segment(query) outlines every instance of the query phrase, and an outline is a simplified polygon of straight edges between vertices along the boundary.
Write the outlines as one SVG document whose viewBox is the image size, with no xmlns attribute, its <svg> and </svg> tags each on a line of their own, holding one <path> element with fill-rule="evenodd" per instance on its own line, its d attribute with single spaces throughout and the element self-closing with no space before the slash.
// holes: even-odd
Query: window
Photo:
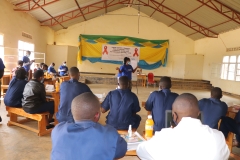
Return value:
<svg viewBox="0 0 240 160">
<path fill-rule="evenodd" d="M 223 59 L 221 74 L 221 79 L 232 80 L 240 81 L 240 54 L 239 56 L 233 55 L 231 56 L 224 56 Z"/>
<path fill-rule="evenodd" d="M 33 51 L 34 53 L 34 44 L 22 41 L 19 40 L 18 43 L 18 56 L 19 60 L 22 60 L 26 53 L 26 51 L 30 51 L 32 52 L 29 58 L 31 59 L 29 60 L 33 60 L 34 58 L 35 57 Z M 31 67 L 32 70 L 34 68 L 34 64 L 32 64 Z"/>
</svg>

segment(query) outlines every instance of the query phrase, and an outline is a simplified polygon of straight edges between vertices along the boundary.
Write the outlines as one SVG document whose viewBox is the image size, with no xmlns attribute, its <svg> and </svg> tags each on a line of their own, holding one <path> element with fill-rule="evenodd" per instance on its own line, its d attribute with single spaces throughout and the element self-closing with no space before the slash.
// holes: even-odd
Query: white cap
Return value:
<svg viewBox="0 0 240 160">
<path fill-rule="evenodd" d="M 148 115 L 148 119 L 152 119 L 152 115 Z"/>
</svg>

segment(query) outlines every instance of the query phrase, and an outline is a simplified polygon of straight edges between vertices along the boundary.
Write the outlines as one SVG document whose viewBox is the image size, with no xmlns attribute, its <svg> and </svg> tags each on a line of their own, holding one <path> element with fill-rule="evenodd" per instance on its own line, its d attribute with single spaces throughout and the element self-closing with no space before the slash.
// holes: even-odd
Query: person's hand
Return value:
<svg viewBox="0 0 240 160">
<path fill-rule="evenodd" d="M 116 70 L 119 70 L 119 67 L 116 67 Z"/>
</svg>

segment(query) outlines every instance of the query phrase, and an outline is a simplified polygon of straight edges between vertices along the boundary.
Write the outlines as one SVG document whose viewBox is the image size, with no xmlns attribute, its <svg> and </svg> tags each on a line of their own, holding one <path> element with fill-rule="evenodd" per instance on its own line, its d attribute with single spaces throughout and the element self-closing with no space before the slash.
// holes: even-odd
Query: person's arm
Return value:
<svg viewBox="0 0 240 160">
<path fill-rule="evenodd" d="M 133 69 L 132 73 L 136 73 L 135 72 L 139 67 L 138 65 L 135 69 L 131 68 Z"/>
<path fill-rule="evenodd" d="M 116 70 L 120 73 L 122 73 L 122 65 L 119 69 L 119 67 L 116 67 Z"/>
<path fill-rule="evenodd" d="M 109 93 L 104 100 L 101 105 L 101 112 L 103 113 L 107 112 L 110 108 L 110 93 Z"/>
<path fill-rule="evenodd" d="M 114 159 L 118 159 L 124 157 L 127 151 L 127 144 L 125 140 L 119 135 L 118 134 L 118 138 L 116 146 L 116 150 L 115 154 Z"/>
<path fill-rule="evenodd" d="M 2 70 L 0 70 L 0 79 L 3 77 L 4 73 L 4 69 Z"/>
<path fill-rule="evenodd" d="M 133 107 L 132 113 L 135 114 L 141 110 L 139 103 L 139 101 L 136 95 L 134 95 L 133 102 L 134 102 Z"/>
<path fill-rule="evenodd" d="M 148 111 L 152 111 L 154 100 L 155 99 L 154 92 L 150 94 L 147 101 L 146 101 L 145 105 L 145 109 Z"/>
</svg>

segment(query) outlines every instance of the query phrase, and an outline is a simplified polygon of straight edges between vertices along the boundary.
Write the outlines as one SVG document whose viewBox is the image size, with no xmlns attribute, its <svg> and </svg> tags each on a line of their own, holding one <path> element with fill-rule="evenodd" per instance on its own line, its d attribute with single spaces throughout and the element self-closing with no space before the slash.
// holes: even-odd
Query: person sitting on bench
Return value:
<svg viewBox="0 0 240 160">
<path fill-rule="evenodd" d="M 141 119 L 140 115 L 135 114 L 141 110 L 141 109 L 139 105 L 139 101 L 137 96 L 129 89 L 129 80 L 127 76 L 123 76 L 119 78 L 119 83 L 120 89 L 114 90 L 109 92 L 109 93 L 105 99 L 102 104 L 102 109 L 101 107 L 102 113 L 103 113 L 107 112 L 110 108 L 110 112 L 109 112 L 107 117 L 106 118 L 106 124 L 108 124 L 119 130 L 127 130 L 130 124 L 131 126 L 132 124 L 132 128 L 137 129 L 140 123 Z"/>
<path fill-rule="evenodd" d="M 71 111 L 74 119 L 74 123 L 62 122 L 57 125 L 53 130 L 51 135 L 52 141 L 52 145 L 51 160 L 110 160 L 122 158 L 125 154 L 127 150 L 127 144 L 125 140 L 118 134 L 117 130 L 112 127 L 108 125 L 105 126 L 98 123 L 101 114 L 100 111 L 100 103 L 97 97 L 93 93 L 89 92 L 88 93 L 84 93 L 74 98 L 71 104 Z"/>
<path fill-rule="evenodd" d="M 19 108 L 22 107 L 22 103 L 23 93 L 25 86 L 25 85 L 29 82 L 25 80 L 26 78 L 26 72 L 24 68 L 19 68 L 21 69 L 17 69 L 15 75 L 16 75 L 11 81 L 9 85 L 8 89 L 4 98 L 4 102 L 6 106 Z"/>
<path fill-rule="evenodd" d="M 44 74 L 42 70 L 37 70 L 34 74 L 34 79 L 31 79 L 26 85 L 24 89 L 22 102 L 22 106 L 24 111 L 31 114 L 35 114 L 39 113 L 48 112 L 50 113 L 49 120 L 49 124 L 46 128 L 49 129 L 54 127 L 54 125 L 50 124 L 50 122 L 53 122 L 54 106 L 54 101 L 46 102 L 46 93 L 44 85 L 42 82 L 44 79 Z"/>
<path fill-rule="evenodd" d="M 16 77 L 15 76 L 16 69 L 17 70 L 21 68 L 25 68 L 23 66 L 23 61 L 21 60 L 18 61 L 18 66 L 12 69 L 12 77 Z M 26 74 L 27 76 L 27 71 Z"/>
</svg>

